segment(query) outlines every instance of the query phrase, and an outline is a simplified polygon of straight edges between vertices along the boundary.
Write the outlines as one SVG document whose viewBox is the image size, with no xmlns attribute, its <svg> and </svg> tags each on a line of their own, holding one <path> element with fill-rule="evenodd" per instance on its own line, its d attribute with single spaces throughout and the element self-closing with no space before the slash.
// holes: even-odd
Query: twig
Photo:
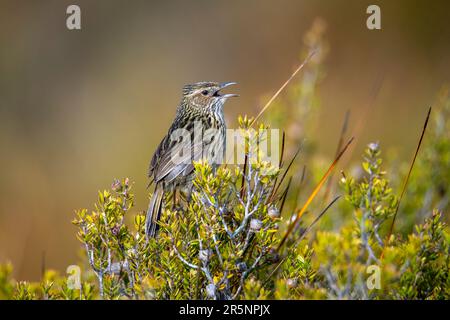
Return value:
<svg viewBox="0 0 450 320">
<path fill-rule="evenodd" d="M 350 110 L 347 110 L 345 116 L 338 143 L 336 150 L 335 157 L 337 156 L 344 142 L 344 137 L 348 127 L 348 123 L 350 114 Z M 330 176 L 328 180 L 326 189 L 324 195 L 323 199 L 327 201 L 333 183 L 333 179 L 334 175 L 330 175 Z"/>
<path fill-rule="evenodd" d="M 181 254 L 178 250 L 175 245 L 173 245 L 173 249 L 177 255 L 181 262 L 182 262 L 187 266 L 193 269 L 197 270 L 198 268 L 198 266 L 193 264 L 189 262 L 184 258 L 183 258 Z"/>
<path fill-rule="evenodd" d="M 282 137 L 281 152 L 279 162 L 279 166 L 281 169 L 283 162 L 284 155 L 285 149 L 285 143 L 286 135 L 284 130 L 282 133 Z"/>
<path fill-rule="evenodd" d="M 285 149 L 285 131 L 283 131 L 282 138 L 281 152 L 279 161 L 279 165 L 278 168 L 281 168 L 283 164 L 283 161 Z M 266 202 L 267 203 L 272 200 L 273 197 L 275 193 L 275 188 L 277 187 L 278 175 L 275 178 L 271 191 L 271 193 Z"/>
<path fill-rule="evenodd" d="M 306 174 L 306 165 L 303 165 L 300 181 L 298 184 L 298 185 L 297 189 L 295 193 L 296 195 L 294 199 L 294 202 L 292 207 L 294 211 L 297 211 L 299 209 L 297 208 L 298 200 L 299 200 L 302 189 L 303 184 L 305 180 Z"/>
<path fill-rule="evenodd" d="M 280 214 L 282 212 L 284 207 L 287 196 L 288 193 L 291 185 L 292 179 L 292 177 L 290 177 L 288 181 L 287 185 L 283 193 L 282 193 L 280 209 L 279 210 Z"/>
<path fill-rule="evenodd" d="M 393 232 L 397 214 L 400 206 L 400 204 L 406 190 L 407 185 L 413 168 L 419 151 L 422 143 L 423 139 L 429 120 L 432 108 L 433 107 L 430 107 L 427 114 L 421 134 L 416 150 L 409 169 L 408 173 L 401 192 L 395 211 L 386 242 L 381 255 L 381 259 L 383 258 L 385 249 L 390 238 Z"/>
<path fill-rule="evenodd" d="M 291 75 L 288 79 L 278 90 L 270 99 L 261 110 L 258 114 L 252 121 L 250 125 L 252 127 L 256 122 L 259 118 L 266 110 L 277 97 L 284 89 L 300 70 L 304 69 L 303 68 L 316 52 L 317 51 L 312 51 L 307 57 L 304 61 Z"/>
<path fill-rule="evenodd" d="M 300 236 L 298 240 L 297 239 L 297 244 L 301 241 L 312 228 L 322 217 L 336 201 L 340 199 L 341 196 L 339 195 L 333 199 L 322 211 L 313 221 L 303 232 Z"/>
<path fill-rule="evenodd" d="M 244 285 L 245 278 L 256 268 L 263 255 L 263 252 L 261 252 L 257 258 L 255 260 L 251 267 L 244 272 L 242 274 L 240 281 L 240 285 L 235 293 L 232 298 L 234 300 L 235 300 L 241 291 Z"/>
<path fill-rule="evenodd" d="M 313 221 L 305 230 L 296 241 L 296 248 L 300 242 L 313 227 L 324 215 L 329 209 L 341 196 L 339 195 L 328 204 L 322 211 Z M 287 257 L 284 257 L 278 264 L 266 279 L 263 283 L 263 287 L 267 284 L 270 279 L 287 259 Z"/>
<path fill-rule="evenodd" d="M 300 145 L 293 157 L 289 163 L 281 178 L 279 183 L 274 189 L 274 190 L 271 195 L 270 200 L 269 202 L 273 200 L 273 198 L 276 194 L 279 188 L 282 184 L 283 183 L 286 176 L 295 160 L 300 152 L 302 148 L 302 145 Z"/>
<path fill-rule="evenodd" d="M 248 158 L 248 154 L 246 150 L 245 154 L 243 170 L 243 172 L 241 184 L 241 188 L 240 195 L 242 199 L 244 197 L 245 187 L 245 180 L 248 163 L 249 159 Z M 247 145 L 245 145 L 244 148 L 247 148 Z"/>
<path fill-rule="evenodd" d="M 304 213 L 321 188 L 324 183 L 340 159 L 354 139 L 353 137 L 352 137 L 338 155 L 332 163 L 319 182 L 309 197 L 304 205 L 300 210 L 294 222 L 290 224 L 288 229 L 281 241 L 277 249 L 279 252 L 281 248 L 301 217 Z"/>
</svg>

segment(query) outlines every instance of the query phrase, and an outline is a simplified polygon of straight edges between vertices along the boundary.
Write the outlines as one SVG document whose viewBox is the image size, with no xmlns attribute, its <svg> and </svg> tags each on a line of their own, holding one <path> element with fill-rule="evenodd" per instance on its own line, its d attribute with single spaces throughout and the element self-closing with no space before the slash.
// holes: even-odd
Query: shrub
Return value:
<svg viewBox="0 0 450 320">
<path fill-rule="evenodd" d="M 398 174 L 391 163 L 383 163 L 379 143 L 368 143 L 358 174 L 344 173 L 339 185 L 329 178 L 327 187 L 300 215 L 299 206 L 323 174 L 323 158 L 313 154 L 313 142 L 308 143 L 309 170 L 300 167 L 292 150 L 300 144 L 299 135 L 313 126 L 319 104 L 316 92 L 322 73 L 321 64 L 327 45 L 323 38 L 324 25 L 319 19 L 305 39 L 306 46 L 322 48 L 321 54 L 316 56 L 304 79 L 291 87 L 289 98 L 277 107 L 270 117 L 279 127 L 288 128 L 287 136 L 292 138 L 281 153 L 293 157 L 287 166 L 282 156 L 280 168 L 268 163 L 255 148 L 255 140 L 264 138 L 250 129 L 254 121 L 246 117 L 238 119 L 244 138 L 247 163 L 243 165 L 213 167 L 205 162 L 196 162 L 192 196 L 188 203 L 184 194 L 165 194 L 158 238 L 147 239 L 145 235 L 145 216 L 142 211 L 134 212 L 133 184 L 129 179 L 115 180 L 109 190 L 100 191 L 93 211 L 78 210 L 73 222 L 78 229 L 77 236 L 84 249 L 81 274 L 75 267 L 71 276 L 66 277 L 53 270 L 46 271 L 39 283 L 16 282 L 12 277 L 12 264 L 0 264 L 0 299 L 350 299 L 450 299 L 450 236 L 448 227 L 450 142 L 450 100 L 445 90 L 432 114 L 429 127 L 401 207 L 397 195 L 410 164 L 402 163 Z M 335 207 L 338 197 L 329 204 L 327 196 L 335 190 L 343 195 Z M 398 217 L 395 231 L 389 238 L 389 226 L 396 211 Z"/>
</svg>

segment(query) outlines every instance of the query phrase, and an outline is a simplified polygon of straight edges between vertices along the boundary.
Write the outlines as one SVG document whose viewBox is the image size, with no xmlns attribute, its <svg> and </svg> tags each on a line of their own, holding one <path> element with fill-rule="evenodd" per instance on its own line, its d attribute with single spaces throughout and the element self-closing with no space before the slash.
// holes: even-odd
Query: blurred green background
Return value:
<svg viewBox="0 0 450 320">
<path fill-rule="evenodd" d="M 304 35 L 316 18 L 321 17 L 327 26 L 325 36 L 329 52 L 324 63 L 325 77 L 319 88 L 321 106 L 318 131 L 314 132 L 319 153 L 332 158 L 345 111 L 351 109 L 353 123 L 367 109 L 366 119 L 357 137 L 353 157 L 358 159 L 365 144 L 373 140 L 379 141 L 384 149 L 395 148 L 400 158 L 409 159 L 414 150 L 426 110 L 433 102 L 440 87 L 450 80 L 450 3 L 446 1 L 355 1 L 272 0 L 182 1 L 122 1 L 118 0 L 36 1 L 0 0 L 0 261 L 11 260 L 15 266 L 16 278 L 27 280 L 39 280 L 44 253 L 46 267 L 62 270 L 78 261 L 76 230 L 70 223 L 76 208 L 89 207 L 95 202 L 97 189 L 109 188 L 113 178 L 129 177 L 135 182 L 134 189 L 137 196 L 137 211 L 147 207 L 146 175 L 148 162 L 157 144 L 171 123 L 183 84 L 203 80 L 239 82 L 236 88 L 241 97 L 225 105 L 229 127 L 234 127 L 238 113 L 256 114 L 264 101 L 260 98 L 274 93 L 299 63 Z M 69 4 L 78 4 L 82 11 L 82 31 L 68 31 L 65 25 L 66 9 Z M 382 31 L 371 31 L 366 28 L 366 9 L 371 3 L 381 6 Z M 374 97 L 374 89 L 381 83 L 379 93 Z"/>
</svg>

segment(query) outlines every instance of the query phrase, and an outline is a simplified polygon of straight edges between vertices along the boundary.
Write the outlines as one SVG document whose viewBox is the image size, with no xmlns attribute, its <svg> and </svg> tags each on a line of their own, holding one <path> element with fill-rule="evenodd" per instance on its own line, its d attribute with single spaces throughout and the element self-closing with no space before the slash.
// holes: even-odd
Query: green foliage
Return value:
<svg viewBox="0 0 450 320">
<path fill-rule="evenodd" d="M 307 173 L 296 163 L 278 168 L 265 161 L 260 151 L 255 148 L 261 133 L 252 129 L 252 119 L 244 116 L 238 119 L 247 162 L 243 165 L 214 167 L 203 161 L 195 163 L 195 176 L 190 200 L 181 192 L 165 195 L 158 237 L 147 240 L 145 233 L 145 216 L 142 211 L 134 212 L 134 199 L 131 182 L 127 179 L 114 181 L 110 190 L 100 191 L 93 211 L 79 210 L 73 222 L 78 230 L 77 236 L 84 250 L 79 277 L 76 273 L 68 277 L 51 270 L 46 271 L 39 282 L 27 283 L 14 280 L 12 264 L 0 264 L 0 299 L 450 299 L 450 235 L 448 225 L 450 165 L 450 99 L 444 91 L 432 114 L 427 132 L 402 203 L 399 207 L 393 236 L 388 239 L 388 229 L 398 205 L 399 190 L 410 164 L 382 163 L 380 145 L 371 142 L 365 150 L 362 163 L 353 174 L 344 173 L 339 185 L 330 177 L 327 191 L 321 191 L 308 208 L 282 247 L 278 247 L 287 229 L 295 219 L 299 207 L 320 178 L 329 160 L 313 154 L 312 148 L 306 148 L 309 160 Z M 321 49 L 305 70 L 305 77 L 291 87 L 286 101 L 272 109 L 271 123 L 287 129 L 287 137 L 292 138 L 284 151 L 285 157 L 294 154 L 292 147 L 299 146 L 302 132 L 311 130 L 319 105 L 317 96 L 322 72 L 321 65 L 327 46 L 323 38 L 324 24 L 318 20 L 305 38 L 306 46 Z M 344 195 L 323 219 L 319 213 L 329 204 L 328 195 L 336 192 Z M 312 139 L 306 147 L 315 145 Z"/>
<path fill-rule="evenodd" d="M 99 292 L 101 297 L 113 299 L 123 296 L 131 298 L 144 297 L 151 293 L 145 284 L 148 276 L 148 266 L 152 253 L 146 240 L 144 231 L 145 221 L 145 216 L 138 214 L 134 217 L 133 227 L 129 228 L 125 223 L 126 214 L 133 206 L 133 196 L 130 192 L 131 186 L 127 178 L 123 181 L 115 180 L 112 185 L 112 192 L 108 191 L 99 192 L 95 210 L 89 215 L 85 209 L 77 212 L 77 218 L 73 222 L 79 229 L 78 238 L 84 245 L 88 262 L 99 282 Z"/>
<path fill-rule="evenodd" d="M 389 181 L 384 178 L 386 172 L 382 171 L 381 167 L 382 161 L 380 157 L 380 149 L 378 143 L 370 143 L 365 151 L 365 155 L 362 167 L 366 174 L 361 181 L 357 182 L 351 177 L 347 178 L 344 176 L 341 181 L 346 191 L 346 200 L 352 204 L 355 210 L 354 218 L 356 222 L 356 226 L 355 233 L 360 240 L 363 251 L 360 258 L 366 258 L 366 266 L 373 262 L 379 262 L 374 250 L 380 250 L 383 246 L 383 241 L 379 233 L 384 222 L 389 218 L 394 215 L 397 204 L 397 199 L 389 185 Z"/>
<path fill-rule="evenodd" d="M 13 268 L 12 264 L 8 263 L 4 264 L 0 264 L 0 299 L 6 299 L 10 297 L 12 297 L 14 290 L 14 284 L 11 278 L 11 273 L 12 275 Z"/>
<path fill-rule="evenodd" d="M 85 276 L 85 281 L 81 281 L 81 289 L 70 288 L 68 284 L 68 278 L 62 276 L 57 272 L 52 270 L 48 270 L 43 274 L 40 282 L 15 281 L 11 276 L 13 269 L 11 264 L 7 263 L 7 264 L 0 265 L 0 299 L 33 300 L 31 299 L 49 300 L 64 299 L 64 300 L 87 299 L 93 299 L 98 296 L 94 288 L 93 279 L 89 277 L 89 272 Z"/>
<path fill-rule="evenodd" d="M 395 298 L 404 299 L 450 299 L 450 236 L 441 220 L 442 216 L 438 211 L 434 211 L 432 217 L 426 220 L 424 224 L 416 227 L 416 233 L 409 236 L 408 241 L 402 245 L 403 259 L 406 270 L 402 273 L 399 283 L 399 290 L 391 293 Z"/>
<path fill-rule="evenodd" d="M 141 212 L 128 219 L 133 205 L 130 180 L 114 181 L 111 191 L 100 191 L 94 211 L 78 210 L 74 224 L 79 228 L 78 237 L 85 250 L 88 270 L 81 273 L 80 288 L 72 288 L 68 279 L 53 271 L 47 271 L 39 283 L 17 282 L 11 278 L 12 267 L 9 263 L 0 266 L 0 295 L 4 299 L 278 299 L 450 299 L 450 235 L 441 213 L 437 210 L 405 238 L 398 234 L 388 239 L 381 226 L 392 217 L 397 205 L 397 199 L 390 187 L 386 172 L 382 170 L 379 145 L 368 144 L 362 165 L 365 175 L 357 179 L 349 176 L 342 177 L 341 185 L 346 194 L 345 201 L 352 205 L 353 219 L 335 231 L 320 230 L 308 235 L 305 228 L 297 228 L 285 249 L 276 250 L 286 225 L 293 219 L 282 219 L 279 210 L 284 192 L 274 192 L 281 171 L 262 161 L 255 161 L 244 170 L 240 166 L 214 168 L 204 162 L 195 163 L 196 174 L 190 203 L 183 200 L 183 196 L 166 195 L 159 235 L 156 239 L 145 239 L 145 217 Z M 370 279 L 378 272 L 380 276 L 378 280 Z M 249 120 L 241 119 L 242 125 L 249 124 Z M 370 288 L 369 281 L 376 285 Z"/>
<path fill-rule="evenodd" d="M 450 208 L 450 171 L 449 167 L 450 161 L 450 102 L 449 87 L 444 87 L 439 94 L 435 104 L 433 106 L 432 115 L 430 121 L 420 154 L 415 166 L 414 173 L 411 177 L 407 192 L 408 200 L 403 203 L 403 213 L 404 219 L 398 221 L 397 227 L 400 232 L 408 233 L 414 230 L 414 226 L 421 223 L 433 209 L 437 209 L 442 212 L 448 213 Z M 402 174 L 405 176 L 409 165 L 405 163 L 400 166 Z M 444 219 L 450 223 L 449 215 L 444 215 Z"/>
<path fill-rule="evenodd" d="M 237 167 L 235 171 L 221 166 L 215 173 L 207 163 L 197 163 L 195 167 L 197 174 L 194 183 L 194 190 L 190 204 L 185 210 L 167 210 L 163 218 L 161 235 L 158 241 L 168 254 L 160 255 L 163 271 L 170 274 L 172 279 L 180 277 L 185 281 L 175 281 L 174 287 L 164 287 L 165 296 L 173 298 L 235 298 L 241 295 L 248 277 L 257 269 L 264 265 L 270 257 L 270 252 L 276 242 L 277 218 L 272 219 L 267 213 L 270 202 L 270 185 L 275 176 L 267 176 L 265 172 L 272 171 L 266 164 L 258 162 L 248 166 L 248 170 L 245 174 Z M 237 186 L 244 180 L 240 190 Z M 186 289 L 195 288 L 193 293 Z"/>
</svg>

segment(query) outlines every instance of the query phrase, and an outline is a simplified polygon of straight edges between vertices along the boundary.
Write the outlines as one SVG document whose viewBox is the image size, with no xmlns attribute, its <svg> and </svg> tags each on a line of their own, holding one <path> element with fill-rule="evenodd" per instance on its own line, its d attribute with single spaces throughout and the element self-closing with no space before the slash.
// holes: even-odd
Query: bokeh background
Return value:
<svg viewBox="0 0 450 320">
<path fill-rule="evenodd" d="M 235 124 L 238 113 L 256 114 L 267 96 L 275 92 L 300 62 L 300 53 L 304 45 L 304 35 L 318 17 L 328 25 L 324 36 L 329 51 L 324 62 L 325 75 L 319 89 L 321 104 L 319 117 L 320 129 L 314 133 L 319 152 L 330 157 L 335 153 L 337 136 L 346 110 L 351 110 L 353 120 L 366 111 L 365 121 L 356 139 L 354 157 L 358 158 L 364 145 L 373 140 L 379 141 L 384 149 L 394 148 L 400 158 L 409 158 L 413 152 L 426 110 L 433 102 L 441 86 L 450 80 L 450 3 L 446 1 L 283 0 L 169 1 L 78 0 L 74 1 L 50 0 L 32 1 L 0 0 L 0 261 L 14 262 L 16 278 L 38 281 L 44 260 L 46 267 L 62 270 L 78 261 L 77 250 L 80 246 L 75 236 L 76 229 L 71 223 L 75 209 L 92 206 L 96 199 L 96 190 L 110 187 L 113 178 L 128 177 L 135 181 L 136 211 L 147 207 L 146 175 L 148 160 L 172 120 L 183 84 L 201 80 L 236 81 L 240 84 L 236 89 L 241 96 L 228 104 L 225 110 L 230 128 Z M 67 5 L 77 3 L 82 9 L 82 31 L 68 31 L 65 24 Z M 366 9 L 369 4 L 379 4 L 382 15 L 382 31 L 371 31 L 366 28 Z"/>
</svg>

